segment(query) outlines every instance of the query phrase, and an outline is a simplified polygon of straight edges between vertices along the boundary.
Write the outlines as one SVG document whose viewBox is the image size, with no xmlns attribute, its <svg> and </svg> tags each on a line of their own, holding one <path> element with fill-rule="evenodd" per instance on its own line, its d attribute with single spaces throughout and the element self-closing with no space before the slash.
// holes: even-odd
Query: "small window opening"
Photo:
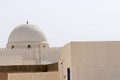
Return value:
<svg viewBox="0 0 120 80">
<path fill-rule="evenodd" d="M 47 47 L 45 46 L 44 44 L 43 48 Z"/>
<path fill-rule="evenodd" d="M 28 45 L 27 48 L 30 49 L 31 47 L 31 45 Z"/>
<path fill-rule="evenodd" d="M 11 48 L 14 49 L 14 45 L 13 44 Z"/>
</svg>

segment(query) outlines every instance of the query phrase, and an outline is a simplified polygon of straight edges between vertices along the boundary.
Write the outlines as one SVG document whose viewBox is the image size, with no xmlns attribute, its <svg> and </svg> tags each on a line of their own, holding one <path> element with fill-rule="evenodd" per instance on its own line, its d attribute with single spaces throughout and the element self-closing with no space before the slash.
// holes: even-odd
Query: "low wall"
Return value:
<svg viewBox="0 0 120 80">
<path fill-rule="evenodd" d="M 8 76 L 8 80 L 59 80 L 58 77 L 58 71 L 54 72 L 47 72 L 33 73 L 9 73 Z"/>
</svg>

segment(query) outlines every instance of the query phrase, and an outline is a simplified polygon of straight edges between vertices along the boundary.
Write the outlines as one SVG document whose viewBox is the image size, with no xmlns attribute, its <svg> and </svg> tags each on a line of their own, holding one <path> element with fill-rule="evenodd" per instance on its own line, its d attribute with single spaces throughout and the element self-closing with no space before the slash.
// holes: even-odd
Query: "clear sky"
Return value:
<svg viewBox="0 0 120 80">
<path fill-rule="evenodd" d="M 10 33 L 17 25 L 26 23 L 26 20 L 29 20 L 30 23 L 35 24 L 44 32 L 47 38 L 50 45 L 57 46 L 61 46 L 71 41 L 89 41 L 87 40 L 94 41 L 109 41 L 116 40 L 120 41 L 120 0 L 0 0 L 0 47 L 5 47 L 6 44 Z"/>
</svg>

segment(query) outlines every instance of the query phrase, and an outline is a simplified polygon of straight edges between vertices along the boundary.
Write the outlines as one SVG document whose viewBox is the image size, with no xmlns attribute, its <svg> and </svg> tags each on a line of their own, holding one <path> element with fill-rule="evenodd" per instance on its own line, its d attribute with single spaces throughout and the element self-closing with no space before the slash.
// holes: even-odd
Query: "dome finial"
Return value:
<svg viewBox="0 0 120 80">
<path fill-rule="evenodd" d="M 27 19 L 26 23 L 28 24 L 29 23 Z"/>
</svg>

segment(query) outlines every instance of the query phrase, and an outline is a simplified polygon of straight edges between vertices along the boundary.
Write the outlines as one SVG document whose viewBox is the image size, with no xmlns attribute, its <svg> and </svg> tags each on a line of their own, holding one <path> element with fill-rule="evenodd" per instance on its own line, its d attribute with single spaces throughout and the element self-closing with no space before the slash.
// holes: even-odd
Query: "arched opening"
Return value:
<svg viewBox="0 0 120 80">
<path fill-rule="evenodd" d="M 28 45 L 27 48 L 30 49 L 31 47 L 31 45 Z"/>
<path fill-rule="evenodd" d="M 43 45 L 43 49 L 44 48 L 47 46 Z"/>
<path fill-rule="evenodd" d="M 14 45 L 13 46 L 12 44 L 11 49 L 14 49 Z"/>
</svg>

